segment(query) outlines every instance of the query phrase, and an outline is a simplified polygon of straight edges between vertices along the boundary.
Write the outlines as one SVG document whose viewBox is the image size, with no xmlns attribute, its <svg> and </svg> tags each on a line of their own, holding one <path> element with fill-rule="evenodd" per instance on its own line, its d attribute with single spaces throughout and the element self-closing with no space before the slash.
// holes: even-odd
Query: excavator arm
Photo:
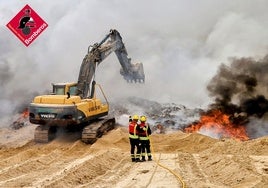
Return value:
<svg viewBox="0 0 268 188">
<path fill-rule="evenodd" d="M 88 48 L 88 52 L 84 58 L 80 68 L 77 87 L 77 94 L 82 98 L 88 98 L 90 87 L 90 85 L 93 80 L 96 68 L 101 62 L 114 51 L 121 65 L 120 73 L 124 78 L 128 82 L 137 82 L 144 83 L 145 77 L 142 63 L 137 63 L 133 64 L 128 56 L 127 51 L 121 37 L 119 32 L 116 30 L 110 30 L 110 32 L 100 43 L 96 43 Z"/>
</svg>

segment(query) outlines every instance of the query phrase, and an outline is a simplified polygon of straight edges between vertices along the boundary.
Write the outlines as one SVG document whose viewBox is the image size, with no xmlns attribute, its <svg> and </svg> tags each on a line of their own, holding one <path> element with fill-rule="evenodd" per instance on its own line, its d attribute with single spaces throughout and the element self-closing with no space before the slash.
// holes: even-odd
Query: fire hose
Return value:
<svg viewBox="0 0 268 188">
<path fill-rule="evenodd" d="M 161 152 L 157 161 L 154 162 L 158 165 L 156 166 L 159 166 L 165 169 L 175 176 L 177 178 L 181 184 L 182 188 L 186 188 L 185 182 L 183 180 L 181 176 L 169 168 L 160 163 L 160 160 Z M 151 146 L 152 155 L 155 160 L 155 154 L 153 144 L 151 138 L 150 140 L 150 136 L 149 138 Z"/>
</svg>

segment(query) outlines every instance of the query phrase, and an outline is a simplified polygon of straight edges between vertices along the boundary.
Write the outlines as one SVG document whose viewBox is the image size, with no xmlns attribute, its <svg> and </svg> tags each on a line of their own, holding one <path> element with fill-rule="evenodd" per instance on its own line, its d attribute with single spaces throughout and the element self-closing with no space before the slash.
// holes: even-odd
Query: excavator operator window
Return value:
<svg viewBox="0 0 268 188">
<path fill-rule="evenodd" d="M 64 93 L 65 87 L 63 86 L 56 86 L 54 85 L 53 89 L 53 93 L 56 95 L 64 95 Z"/>
<path fill-rule="evenodd" d="M 77 86 L 71 86 L 69 90 L 70 95 L 76 95 Z"/>
</svg>

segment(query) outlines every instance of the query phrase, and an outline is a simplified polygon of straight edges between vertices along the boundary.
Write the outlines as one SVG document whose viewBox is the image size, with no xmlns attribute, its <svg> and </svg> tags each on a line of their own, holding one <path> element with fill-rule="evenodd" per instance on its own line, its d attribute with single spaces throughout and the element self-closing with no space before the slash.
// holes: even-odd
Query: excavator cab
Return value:
<svg viewBox="0 0 268 188">
<path fill-rule="evenodd" d="M 71 82 L 73 83 L 55 83 L 57 84 L 52 83 L 52 89 L 53 87 L 52 94 L 57 95 L 67 95 L 69 93 L 71 95 L 75 95 L 77 90 L 77 83 Z"/>
</svg>

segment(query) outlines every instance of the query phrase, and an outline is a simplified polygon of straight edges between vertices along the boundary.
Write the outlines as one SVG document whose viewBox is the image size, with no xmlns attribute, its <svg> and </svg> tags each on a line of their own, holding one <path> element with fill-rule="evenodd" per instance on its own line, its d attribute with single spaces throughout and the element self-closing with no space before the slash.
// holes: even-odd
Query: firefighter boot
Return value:
<svg viewBox="0 0 268 188">
<path fill-rule="evenodd" d="M 140 160 L 140 158 L 136 158 L 136 162 L 142 162 L 144 161 Z"/>
<path fill-rule="evenodd" d="M 145 156 L 142 156 L 142 161 L 146 161 Z"/>
<path fill-rule="evenodd" d="M 152 161 L 152 156 L 148 156 L 148 161 Z"/>
<path fill-rule="evenodd" d="M 132 158 L 132 162 L 136 162 L 135 158 Z"/>
</svg>

